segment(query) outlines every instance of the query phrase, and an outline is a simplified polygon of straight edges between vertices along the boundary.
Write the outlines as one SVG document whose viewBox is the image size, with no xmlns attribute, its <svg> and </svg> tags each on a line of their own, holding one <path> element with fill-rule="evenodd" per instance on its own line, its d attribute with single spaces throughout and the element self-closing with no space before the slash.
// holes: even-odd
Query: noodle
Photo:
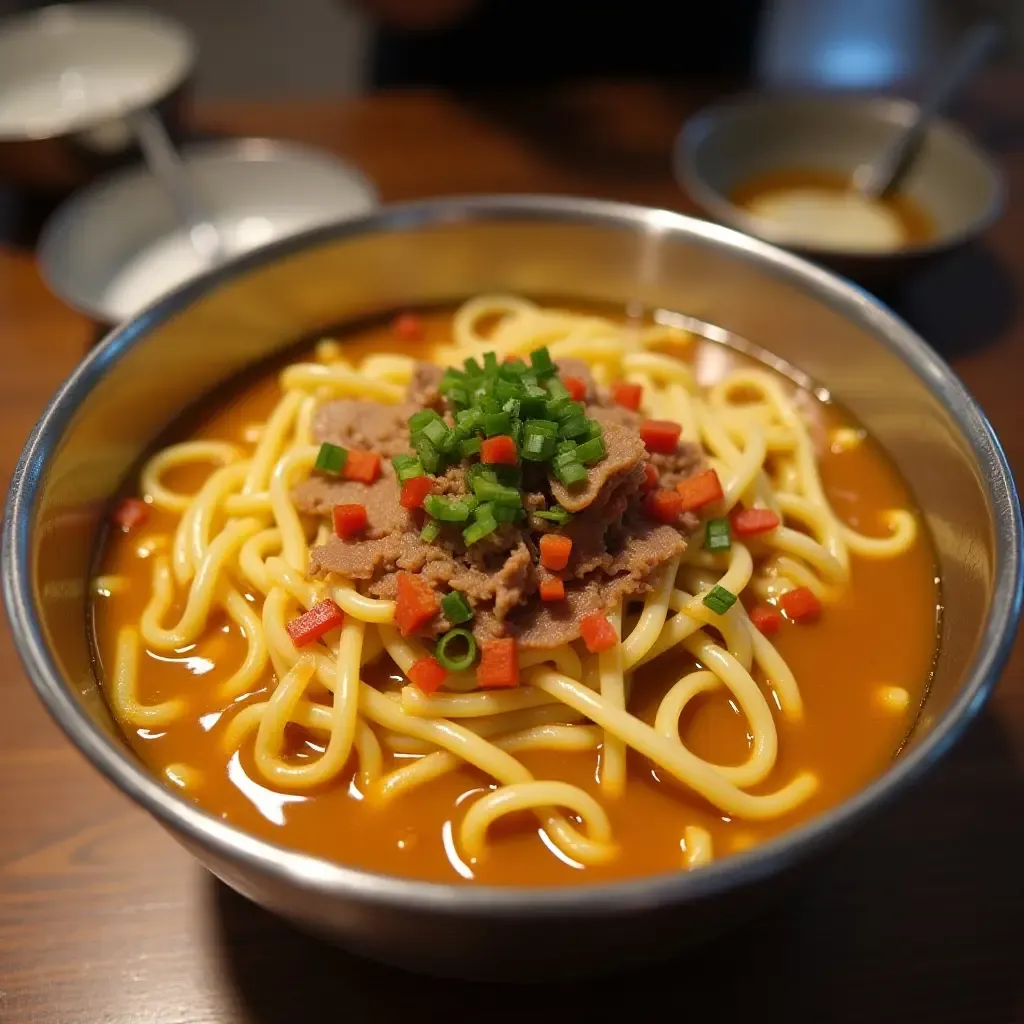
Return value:
<svg viewBox="0 0 1024 1024">
<path fill-rule="evenodd" d="M 642 413 L 681 424 L 683 439 L 700 443 L 722 482 L 721 518 L 739 505 L 776 513 L 782 524 L 747 541 L 734 538 L 727 552 L 707 550 L 704 526 L 691 536 L 688 549 L 655 569 L 636 605 L 619 600 L 606 615 L 619 642 L 592 657 L 579 645 L 520 653 L 520 686 L 502 690 L 479 690 L 473 670 L 452 671 L 436 694 L 398 683 L 430 650 L 396 628 L 396 601 L 371 595 L 355 580 L 307 576 L 312 528 L 293 504 L 292 488 L 309 474 L 317 457 L 314 414 L 323 399 L 344 396 L 390 404 L 402 402 L 417 365 L 411 357 L 383 353 L 348 362 L 343 347 L 328 339 L 318 343 L 314 361 L 290 365 L 279 375 L 283 395 L 267 420 L 246 430 L 244 442 L 185 441 L 154 454 L 141 471 L 141 493 L 154 508 L 177 518 L 174 531 L 139 544 L 136 557 L 153 557 L 149 596 L 139 622 L 119 632 L 108 691 L 116 716 L 124 725 L 163 729 L 189 710 L 182 698 L 144 705 L 138 693 L 140 646 L 155 652 L 181 652 L 227 620 L 245 641 L 244 654 L 211 696 L 225 714 L 217 739 L 228 757 L 246 749 L 261 786 L 298 794 L 354 777 L 371 813 L 469 765 L 492 783 L 467 808 L 455 830 L 461 855 L 472 863 L 488 855 L 496 822 L 523 811 L 533 814 L 551 845 L 577 865 L 605 864 L 619 852 L 605 805 L 628 796 L 628 758 L 645 759 L 717 813 L 756 822 L 786 815 L 814 795 L 819 780 L 808 770 L 779 781 L 777 716 L 799 723 L 805 710 L 794 671 L 740 603 L 716 612 L 707 601 L 714 588 L 771 601 L 804 587 L 826 604 L 838 602 L 851 584 L 851 556 L 891 560 L 913 546 L 919 528 L 912 512 L 894 508 L 882 516 L 886 536 L 869 537 L 843 523 L 826 499 L 810 431 L 797 405 L 771 372 L 736 368 L 708 389 L 698 388 L 692 367 L 674 354 L 689 347 L 690 335 L 671 326 L 625 327 L 605 318 L 540 307 L 516 296 L 486 295 L 468 301 L 455 314 L 446 360 L 455 363 L 486 348 L 501 358 L 549 346 L 552 355 L 585 359 L 600 383 L 622 379 L 642 386 Z M 679 722 L 692 703 L 726 694 L 746 723 L 748 754 L 740 764 L 719 764 L 698 756 L 683 743 Z M 685 652 L 699 663 L 665 691 L 649 724 L 631 710 L 636 670 L 671 651 Z M 520 758 L 523 754 L 600 751 L 598 796 L 563 779 L 537 777 Z M 329 595 L 344 615 L 343 624 L 300 650 L 287 629 L 296 612 L 311 609 Z M 694 823 L 683 830 L 681 865 L 691 869 L 712 861 L 712 835 Z M 173 490 L 164 480 L 181 467 L 209 467 L 205 482 L 192 494 Z M 202 772 L 177 762 L 165 770 L 170 784 L 192 791 L 202 785 Z M 126 576 L 96 578 L 93 592 L 113 602 L 130 587 Z M 902 711 L 911 698 L 902 687 L 878 686 L 878 706 Z M 394 682 L 382 688 L 367 683 L 363 668 L 379 659 Z M 832 445 L 853 451 L 863 434 L 846 428 L 833 432 Z"/>
</svg>

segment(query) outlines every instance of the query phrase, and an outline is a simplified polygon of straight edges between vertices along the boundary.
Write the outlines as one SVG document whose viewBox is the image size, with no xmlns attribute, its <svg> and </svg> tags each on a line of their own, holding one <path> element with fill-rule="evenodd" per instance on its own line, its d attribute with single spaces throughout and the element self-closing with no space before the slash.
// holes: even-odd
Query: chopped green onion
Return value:
<svg viewBox="0 0 1024 1024">
<path fill-rule="evenodd" d="M 489 437 L 500 435 L 509 435 L 511 428 L 511 418 L 508 412 L 501 411 L 501 412 L 486 413 L 483 419 L 484 432 Z"/>
<path fill-rule="evenodd" d="M 473 491 L 477 498 L 484 502 L 493 502 L 514 507 L 521 505 L 521 494 L 517 488 L 503 485 L 495 480 L 480 476 L 471 479 L 471 484 Z"/>
<path fill-rule="evenodd" d="M 440 533 L 440 526 L 436 520 L 428 519 L 420 533 L 420 539 L 426 543 L 433 543 L 438 537 Z"/>
<path fill-rule="evenodd" d="M 556 449 L 557 456 L 563 456 L 568 453 L 574 453 L 578 446 L 577 442 L 572 440 L 558 442 Z"/>
<path fill-rule="evenodd" d="M 733 605 L 737 600 L 736 595 L 720 585 L 715 585 L 705 594 L 702 600 L 703 604 L 719 615 L 725 614 Z"/>
<path fill-rule="evenodd" d="M 424 475 L 424 469 L 419 459 L 412 455 L 405 454 L 393 457 L 392 462 L 395 469 L 398 480 L 403 483 L 410 479 Z"/>
<path fill-rule="evenodd" d="M 468 392 L 461 388 L 453 388 L 447 393 L 446 397 L 451 404 L 456 407 L 468 405 L 470 400 Z"/>
<path fill-rule="evenodd" d="M 545 462 L 550 460 L 555 453 L 555 439 L 545 432 L 528 425 L 525 429 L 521 453 L 522 457 L 530 461 Z"/>
<path fill-rule="evenodd" d="M 455 416 L 456 425 L 461 429 L 469 431 L 473 431 L 482 425 L 483 413 L 478 409 L 473 408 L 460 411 Z"/>
<path fill-rule="evenodd" d="M 513 522 L 518 520 L 521 516 L 523 511 L 521 507 L 514 507 L 510 505 L 490 504 L 490 514 L 498 523 Z M 479 515 L 479 508 L 485 507 L 479 505 L 478 512 Z"/>
<path fill-rule="evenodd" d="M 440 416 L 434 409 L 424 409 L 412 415 L 408 421 L 410 432 L 414 434 L 420 432 L 430 423 L 435 421 L 444 424 Z"/>
<path fill-rule="evenodd" d="M 506 360 L 500 368 L 499 373 L 506 377 L 522 377 L 527 371 L 527 367 L 524 361 L 518 358 Z"/>
<path fill-rule="evenodd" d="M 441 454 L 428 438 L 420 434 L 414 439 L 414 447 L 426 472 L 430 474 L 436 474 L 441 468 L 443 460 Z"/>
<path fill-rule="evenodd" d="M 423 501 L 423 507 L 427 514 L 436 519 L 445 522 L 465 522 L 469 518 L 471 510 L 467 503 L 458 499 L 445 498 L 438 495 L 427 495 Z"/>
<path fill-rule="evenodd" d="M 498 401 L 505 402 L 511 399 L 519 399 L 523 394 L 523 388 L 518 382 L 514 382 L 500 379 L 495 383 L 494 396 Z"/>
<path fill-rule="evenodd" d="M 546 404 L 545 414 L 547 418 L 552 419 L 557 421 L 567 417 L 578 405 L 567 394 L 550 400 Z"/>
<path fill-rule="evenodd" d="M 479 365 L 474 358 L 470 357 L 464 360 L 464 366 L 467 375 L 471 377 L 477 377 L 481 375 L 482 371 Z"/>
<path fill-rule="evenodd" d="M 485 374 L 496 374 L 498 370 L 498 365 L 496 353 L 491 350 L 483 354 L 483 370 Z"/>
<path fill-rule="evenodd" d="M 460 371 L 453 368 L 448 368 L 445 371 L 438 385 L 438 390 L 443 394 L 448 395 L 454 388 L 464 388 L 466 383 L 466 375 Z"/>
<path fill-rule="evenodd" d="M 476 642 L 471 633 L 465 629 L 451 629 L 439 639 L 435 648 L 435 657 L 445 669 L 455 672 L 463 671 L 471 667 L 476 658 Z M 459 642 L 464 642 L 465 650 L 462 654 L 458 654 Z M 455 650 L 450 649 L 454 643 Z"/>
<path fill-rule="evenodd" d="M 444 440 L 440 446 L 440 450 L 447 456 L 454 456 L 459 452 L 461 443 L 468 436 L 466 432 L 458 428 L 449 430 Z"/>
<path fill-rule="evenodd" d="M 472 437 L 460 442 L 460 454 L 465 458 L 471 457 L 480 453 L 482 445 L 482 440 L 478 437 Z"/>
<path fill-rule="evenodd" d="M 513 422 L 519 419 L 521 414 L 521 409 L 519 400 L 514 398 L 510 398 L 503 404 L 503 411 L 509 414 Z"/>
<path fill-rule="evenodd" d="M 729 520 L 725 518 L 714 518 L 707 521 L 705 528 L 704 548 L 711 551 L 728 551 L 731 547 L 731 534 Z"/>
<path fill-rule="evenodd" d="M 578 438 L 586 441 L 589 437 L 589 427 L 588 422 L 582 415 L 578 416 L 574 415 L 561 423 L 559 427 L 559 432 L 560 436 L 567 439 Z"/>
<path fill-rule="evenodd" d="M 596 420 L 587 420 L 588 432 L 587 439 L 597 438 L 602 436 L 602 427 Z"/>
<path fill-rule="evenodd" d="M 546 382 L 546 397 L 553 400 L 561 398 L 569 398 L 570 396 L 568 389 L 557 375 Z"/>
<path fill-rule="evenodd" d="M 429 439 L 434 446 L 440 450 L 444 450 L 450 433 L 449 429 L 442 420 L 436 419 L 426 424 L 418 433 Z"/>
<path fill-rule="evenodd" d="M 569 487 L 582 482 L 586 480 L 588 476 L 587 470 L 579 461 L 572 461 L 555 466 L 555 474 L 563 486 Z"/>
<path fill-rule="evenodd" d="M 322 442 L 314 464 L 314 469 L 334 475 L 340 474 L 344 468 L 348 455 L 347 449 L 327 442 Z"/>
<path fill-rule="evenodd" d="M 593 438 L 578 446 L 576 450 L 576 455 L 579 461 L 586 465 L 596 463 L 605 457 L 606 451 L 604 443 L 601 438 Z"/>
<path fill-rule="evenodd" d="M 554 421 L 541 418 L 527 419 L 525 425 L 529 429 L 542 432 L 556 439 L 558 432 L 558 424 Z"/>
<path fill-rule="evenodd" d="M 484 417 L 488 414 L 500 413 L 502 411 L 500 403 L 492 397 L 485 394 L 479 400 L 478 405 L 481 411 L 481 423 Z"/>
<path fill-rule="evenodd" d="M 472 619 L 473 611 L 464 594 L 458 591 L 452 591 L 441 599 L 441 609 L 445 617 L 452 625 L 458 625 Z"/>
<path fill-rule="evenodd" d="M 555 376 L 557 369 L 553 362 L 549 351 L 545 346 L 530 353 L 530 360 L 533 371 L 539 379 Z"/>
<path fill-rule="evenodd" d="M 472 524 L 463 530 L 463 537 L 466 545 L 470 546 L 487 536 L 498 528 L 498 523 L 495 517 L 486 513 L 480 515 L 478 510 L 477 518 Z"/>
<path fill-rule="evenodd" d="M 556 504 L 551 509 L 535 511 L 533 514 L 536 518 L 553 522 L 559 525 L 565 525 L 572 520 L 572 514 L 570 513 L 560 505 Z"/>
</svg>

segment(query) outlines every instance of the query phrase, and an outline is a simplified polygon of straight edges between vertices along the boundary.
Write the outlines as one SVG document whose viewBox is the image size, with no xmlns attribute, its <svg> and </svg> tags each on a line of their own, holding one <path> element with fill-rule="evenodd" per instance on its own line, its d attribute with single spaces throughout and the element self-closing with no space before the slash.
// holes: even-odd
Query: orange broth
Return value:
<svg viewBox="0 0 1024 1024">
<path fill-rule="evenodd" d="M 188 702 L 188 715 L 165 731 L 127 730 L 127 739 L 140 758 L 161 777 L 168 766 L 183 764 L 199 772 L 199 783 L 184 794 L 197 805 L 241 828 L 287 847 L 383 874 L 454 883 L 468 876 L 487 884 L 548 885 L 601 882 L 680 869 L 683 828 L 699 824 L 711 833 L 715 858 L 744 849 L 805 821 L 853 794 L 885 770 L 911 728 L 925 694 L 936 649 L 938 582 L 924 525 L 912 550 L 887 562 L 852 557 L 852 585 L 814 624 L 785 624 L 772 640 L 796 676 L 805 703 L 805 721 L 795 726 L 776 716 L 780 754 L 770 778 L 754 792 L 772 791 L 808 768 L 819 776 L 819 791 L 794 812 L 767 822 L 732 821 L 630 752 L 628 791 L 618 803 L 602 799 L 597 783 L 600 753 L 532 753 L 518 756 L 537 777 L 563 779 L 589 790 L 607 807 L 621 855 L 609 865 L 580 869 L 567 864 L 548 847 L 533 818 L 523 815 L 496 825 L 486 855 L 470 868 L 458 859 L 452 837 L 468 801 L 492 781 L 469 767 L 420 787 L 380 809 L 367 806 L 350 780 L 303 795 L 275 793 L 256 781 L 247 750 L 228 759 L 220 744 L 225 723 L 240 707 L 266 698 L 267 688 L 243 697 L 225 712 L 212 695 L 242 659 L 247 645 L 237 626 L 224 617 L 195 645 L 171 655 L 145 651 L 139 674 L 139 698 L 147 704 L 179 696 Z M 893 507 L 915 508 L 909 490 L 879 448 L 869 439 L 849 451 L 824 450 L 819 461 L 827 494 L 840 518 L 868 535 L 883 535 L 880 512 Z M 92 626 L 100 679 L 112 668 L 118 628 L 138 621 L 149 595 L 151 564 L 137 550 L 148 535 L 173 534 L 176 517 L 154 510 L 141 532 L 110 532 L 101 550 L 96 571 L 128 578 L 128 591 L 94 600 Z M 280 396 L 276 366 L 204 407 L 197 421 L 163 441 L 196 438 L 241 441 L 247 426 L 263 421 Z M 743 762 L 749 752 L 744 719 L 723 690 L 701 697 L 683 714 L 681 738 L 698 755 L 723 764 Z M 344 335 L 345 355 L 354 361 L 371 353 L 400 352 L 422 356 L 450 334 L 450 313 L 427 313 L 425 340 L 413 344 L 398 342 L 385 324 L 361 327 Z M 630 708 L 650 721 L 665 690 L 695 665 L 689 655 L 670 652 L 635 673 Z M 805 395 L 824 427 L 855 426 L 844 410 Z M 902 686 L 912 697 L 906 711 L 884 707 L 877 695 L 882 685 Z M 401 675 L 385 654 L 366 674 L 368 682 L 401 681 Z M 175 489 L 198 488 L 203 474 L 177 469 L 166 480 Z M 315 749 L 296 740 L 295 757 L 316 756 Z M 385 752 L 385 769 L 404 762 Z"/>
</svg>

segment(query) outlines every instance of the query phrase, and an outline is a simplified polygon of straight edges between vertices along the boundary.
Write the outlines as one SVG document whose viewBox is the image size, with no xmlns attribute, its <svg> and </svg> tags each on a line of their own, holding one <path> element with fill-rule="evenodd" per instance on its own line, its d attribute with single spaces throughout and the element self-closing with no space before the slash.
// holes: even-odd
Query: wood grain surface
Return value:
<svg viewBox="0 0 1024 1024">
<path fill-rule="evenodd" d="M 153 822 L 91 769 L 46 717 L 23 675 L 5 621 L 0 627 L 0 1008 L 3 1024 L 234 1024 L 244 1022 L 443 1020 L 447 1022 L 698 1019 L 704 1022 L 773 1018 L 804 1022 L 1024 1022 L 1024 656 L 1019 646 L 996 695 L 968 736 L 931 777 L 837 852 L 800 891 L 770 915 L 678 963 L 636 976 L 544 989 L 502 989 L 422 980 L 364 963 L 298 933 L 215 882 Z M 206 134 L 288 136 L 350 157 L 376 181 L 386 201 L 443 193 L 538 191 L 600 196 L 693 210 L 669 175 L 669 150 L 678 125 L 707 95 L 650 86 L 606 86 L 466 106 L 428 93 L 384 96 L 342 104 L 219 106 L 197 111 L 195 125 Z M 889 299 L 951 362 L 989 414 L 1016 470 L 1024 468 L 1024 315 L 1018 307 L 1024 284 L 1024 76 L 989 79 L 975 90 L 959 114 L 998 157 L 1010 184 L 1007 213 L 983 240 L 900 287 Z M 40 210 L 0 196 L 0 281 L 0 475 L 8 481 L 23 440 L 47 399 L 96 337 L 95 327 L 46 292 L 27 246 Z"/>
</svg>

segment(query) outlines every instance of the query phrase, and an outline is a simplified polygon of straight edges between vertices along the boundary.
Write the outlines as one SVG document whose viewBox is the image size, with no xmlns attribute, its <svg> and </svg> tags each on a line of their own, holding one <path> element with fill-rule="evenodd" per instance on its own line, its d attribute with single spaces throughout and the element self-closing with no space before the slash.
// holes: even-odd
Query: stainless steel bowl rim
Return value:
<svg viewBox="0 0 1024 1024">
<path fill-rule="evenodd" d="M 117 111 L 105 110 L 94 114 L 84 113 L 49 132 L 32 133 L 0 131 L 0 142 L 19 143 L 32 143 L 78 135 L 117 121 L 133 111 L 157 104 L 171 94 L 189 78 L 195 68 L 198 57 L 198 45 L 194 35 L 183 23 L 162 11 L 129 3 L 108 2 L 90 3 L 85 5 L 73 3 L 56 3 L 36 9 L 14 13 L 0 18 L 0 30 L 11 26 L 26 25 L 59 15 L 73 19 L 98 14 L 120 15 L 136 21 L 146 20 L 175 34 L 184 46 L 185 56 L 179 73 L 163 82 L 144 99 L 126 104 Z"/>
<path fill-rule="evenodd" d="M 983 413 L 947 365 L 898 318 L 861 289 L 800 258 L 736 231 L 661 209 L 573 197 L 500 195 L 476 197 L 451 197 L 384 207 L 366 216 L 305 232 L 244 256 L 176 290 L 109 334 L 80 364 L 50 402 L 27 441 L 11 482 L 0 545 L 3 593 L 17 648 L 38 695 L 67 736 L 106 777 L 163 823 L 198 845 L 283 883 L 325 895 L 343 895 L 362 903 L 414 908 L 434 913 L 512 918 L 619 913 L 698 900 L 769 877 L 796 863 L 903 790 L 945 753 L 984 704 L 1009 654 L 1022 604 L 1022 524 L 1018 498 L 1005 455 Z M 931 733 L 875 781 L 846 801 L 776 839 L 693 872 L 662 874 L 621 882 L 563 887 L 527 888 L 431 883 L 375 874 L 301 854 L 243 832 L 176 795 L 98 727 L 80 706 L 50 655 L 33 604 L 29 546 L 33 507 L 45 466 L 81 402 L 104 373 L 158 323 L 167 320 L 224 281 L 309 247 L 359 234 L 402 231 L 425 225 L 453 225 L 477 219 L 589 222 L 641 232 L 679 232 L 707 244 L 748 255 L 806 287 L 837 310 L 864 322 L 942 398 L 986 472 L 987 490 L 997 525 L 994 590 L 982 640 L 961 692 Z"/>
<path fill-rule="evenodd" d="M 893 250 L 880 251 L 833 246 L 788 243 L 781 232 L 769 234 L 763 221 L 733 203 L 699 174 L 694 163 L 695 145 L 716 119 L 732 112 L 757 106 L 800 104 L 866 109 L 882 120 L 901 127 L 909 123 L 920 108 L 916 102 L 905 98 L 881 96 L 859 97 L 827 96 L 797 92 L 768 95 L 751 92 L 736 95 L 703 108 L 686 121 L 677 135 L 672 152 L 673 171 L 677 182 L 688 190 L 696 201 L 715 217 L 769 243 L 798 250 L 809 257 L 852 258 L 867 262 L 898 261 L 945 251 L 976 237 L 999 219 L 1005 208 L 1007 191 L 1003 173 L 967 132 L 945 118 L 936 118 L 931 129 L 940 128 L 976 157 L 987 172 L 990 198 L 985 214 L 960 230 L 926 241 L 905 245 Z"/>
</svg>

